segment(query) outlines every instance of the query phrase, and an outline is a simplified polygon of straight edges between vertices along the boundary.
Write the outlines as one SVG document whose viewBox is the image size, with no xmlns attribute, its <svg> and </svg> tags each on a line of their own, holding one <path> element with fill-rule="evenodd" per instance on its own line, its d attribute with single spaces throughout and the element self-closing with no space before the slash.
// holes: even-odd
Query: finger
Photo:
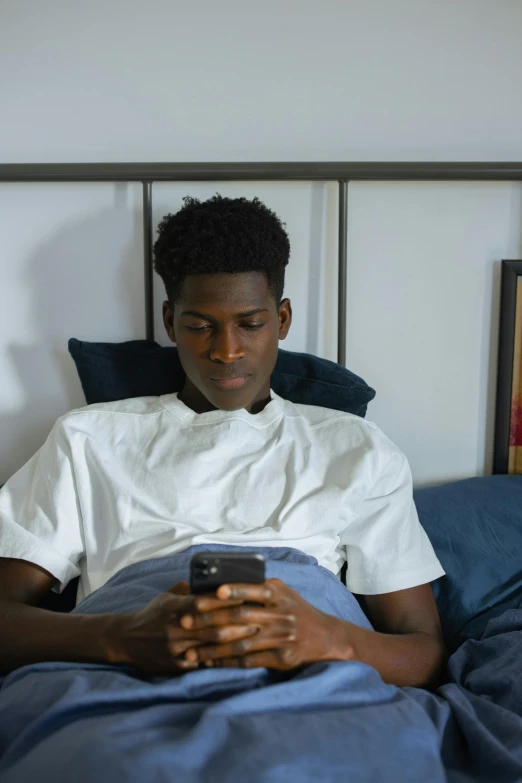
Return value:
<svg viewBox="0 0 522 783">
<path fill-rule="evenodd" d="M 185 660 L 204 662 L 208 660 L 216 660 L 224 658 L 243 656 L 254 652 L 269 651 L 276 651 L 292 643 L 291 634 L 267 635 L 260 633 L 255 635 L 240 639 L 227 643 L 215 645 L 203 645 L 196 648 L 189 649 L 185 654 Z"/>
<path fill-rule="evenodd" d="M 241 600 L 233 599 L 225 601 L 217 598 L 214 593 L 193 596 L 190 591 L 190 586 L 185 580 L 172 586 L 164 592 L 173 595 L 186 597 L 191 600 L 196 610 L 206 611 L 215 608 L 226 606 L 234 606 L 242 604 Z"/>
<path fill-rule="evenodd" d="M 171 587 L 166 591 L 175 595 L 190 595 L 190 587 L 187 581 L 182 581 L 177 583 Z"/>
<path fill-rule="evenodd" d="M 207 595 L 199 595 L 194 597 L 194 610 L 197 612 L 202 612 L 213 611 L 215 609 L 242 605 L 243 601 L 239 599 L 231 599 L 225 600 L 217 598 L 215 594 L 209 594 Z"/>
<path fill-rule="evenodd" d="M 238 599 L 244 601 L 250 601 L 266 605 L 274 602 L 278 586 L 275 580 L 269 580 L 260 584 L 224 584 L 219 587 L 216 592 L 217 597 L 224 600 L 231 599 Z"/>
<path fill-rule="evenodd" d="M 182 615 L 180 621 L 182 628 L 189 630 L 216 626 L 237 624 L 244 625 L 260 625 L 264 626 L 272 623 L 276 624 L 289 625 L 295 618 L 291 615 L 286 615 L 278 610 L 242 605 L 237 607 L 216 610 L 193 615 L 188 612 Z"/>
<path fill-rule="evenodd" d="M 173 594 L 170 590 L 163 596 L 164 602 L 163 607 L 167 613 L 167 617 L 179 628 L 179 618 L 185 614 L 194 614 L 198 612 L 198 606 L 213 608 L 234 607 L 240 605 L 241 601 L 231 601 L 225 602 L 213 597 L 208 597 L 204 600 L 200 597 L 195 597 L 191 595 Z"/>
<path fill-rule="evenodd" d="M 173 638 L 168 640 L 168 649 L 171 655 L 175 657 L 179 656 L 186 652 L 189 649 L 204 645 L 206 640 L 193 638 L 187 639 Z"/>
<path fill-rule="evenodd" d="M 198 640 L 198 645 L 192 645 L 198 647 L 206 645 L 224 644 L 232 642 L 239 639 L 246 638 L 256 635 L 259 631 L 259 626 L 235 625 L 223 626 L 215 628 L 209 628 L 196 631 Z M 191 645 L 188 645 L 184 649 L 189 649 Z"/>
<path fill-rule="evenodd" d="M 200 667 L 198 662 L 188 661 L 182 658 L 172 661 L 174 671 L 183 671 L 194 670 Z"/>
</svg>

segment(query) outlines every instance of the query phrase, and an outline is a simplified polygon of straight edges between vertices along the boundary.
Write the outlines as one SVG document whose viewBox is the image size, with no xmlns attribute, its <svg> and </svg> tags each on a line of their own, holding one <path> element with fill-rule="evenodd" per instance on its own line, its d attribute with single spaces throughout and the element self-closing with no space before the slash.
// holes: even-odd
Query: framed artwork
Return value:
<svg viewBox="0 0 522 783">
<path fill-rule="evenodd" d="M 494 462 L 493 470 L 494 474 L 522 474 L 522 260 L 503 260 L 502 265 L 497 390 L 495 426 Z"/>
</svg>

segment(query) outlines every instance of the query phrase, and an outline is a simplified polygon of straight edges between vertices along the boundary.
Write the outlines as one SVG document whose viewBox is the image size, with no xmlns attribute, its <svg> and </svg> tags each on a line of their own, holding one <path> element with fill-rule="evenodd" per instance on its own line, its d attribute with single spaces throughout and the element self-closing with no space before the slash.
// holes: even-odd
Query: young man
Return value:
<svg viewBox="0 0 522 783">
<path fill-rule="evenodd" d="M 258 200 L 215 197 L 203 203 L 189 198 L 179 213 L 163 218 L 155 248 L 155 266 L 165 283 L 168 299 L 163 305 L 164 323 L 170 339 L 176 343 L 187 380 L 181 393 L 85 407 L 59 418 L 42 449 L 0 491 L 0 668 L 4 673 L 26 663 L 49 660 L 102 661 L 130 664 L 149 674 L 172 674 L 200 666 L 262 666 L 286 670 L 319 660 L 360 660 L 376 668 L 385 681 L 401 685 L 428 685 L 436 681 L 446 658 L 431 581 L 444 573 L 417 518 L 412 498 L 411 476 L 405 456 L 370 422 L 338 411 L 289 403 L 270 390 L 270 377 L 276 362 L 279 341 L 286 338 L 293 317 L 290 301 L 282 296 L 290 243 L 280 220 Z M 216 596 L 190 597 L 186 583 L 176 585 L 136 613 L 100 615 L 60 615 L 36 607 L 47 592 L 80 574 L 79 601 L 128 564 L 174 554 L 196 544 L 294 548 L 316 557 L 320 565 L 337 574 L 347 559 L 347 588 L 363 597 L 365 609 L 376 630 L 368 630 L 320 612 L 282 581 L 269 580 L 262 585 L 222 586 Z"/>
</svg>

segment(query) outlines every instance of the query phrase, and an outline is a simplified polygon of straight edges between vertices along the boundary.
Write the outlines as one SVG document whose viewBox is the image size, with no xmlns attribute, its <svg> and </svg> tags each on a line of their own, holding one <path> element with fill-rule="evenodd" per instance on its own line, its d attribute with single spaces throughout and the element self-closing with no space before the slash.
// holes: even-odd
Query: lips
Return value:
<svg viewBox="0 0 522 783">
<path fill-rule="evenodd" d="M 221 388 L 226 389 L 236 389 L 244 385 L 247 380 L 249 376 L 237 376 L 233 378 L 211 378 L 211 380 Z"/>
</svg>

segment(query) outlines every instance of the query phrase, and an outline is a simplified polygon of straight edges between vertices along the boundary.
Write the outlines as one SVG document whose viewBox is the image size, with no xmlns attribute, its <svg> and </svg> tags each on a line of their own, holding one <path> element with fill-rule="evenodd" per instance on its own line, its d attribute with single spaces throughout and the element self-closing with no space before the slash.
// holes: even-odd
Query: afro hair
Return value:
<svg viewBox="0 0 522 783">
<path fill-rule="evenodd" d="M 163 280 L 169 300 L 172 305 L 182 297 L 184 278 L 190 274 L 200 274 L 260 272 L 265 274 L 269 288 L 279 308 L 283 295 L 285 268 L 289 261 L 290 243 L 283 224 L 276 214 L 264 205 L 259 199 L 229 198 L 218 194 L 203 202 L 195 198 L 185 196 L 183 207 L 175 214 L 167 214 L 159 224 L 157 238 L 154 245 L 154 268 Z"/>
</svg>

